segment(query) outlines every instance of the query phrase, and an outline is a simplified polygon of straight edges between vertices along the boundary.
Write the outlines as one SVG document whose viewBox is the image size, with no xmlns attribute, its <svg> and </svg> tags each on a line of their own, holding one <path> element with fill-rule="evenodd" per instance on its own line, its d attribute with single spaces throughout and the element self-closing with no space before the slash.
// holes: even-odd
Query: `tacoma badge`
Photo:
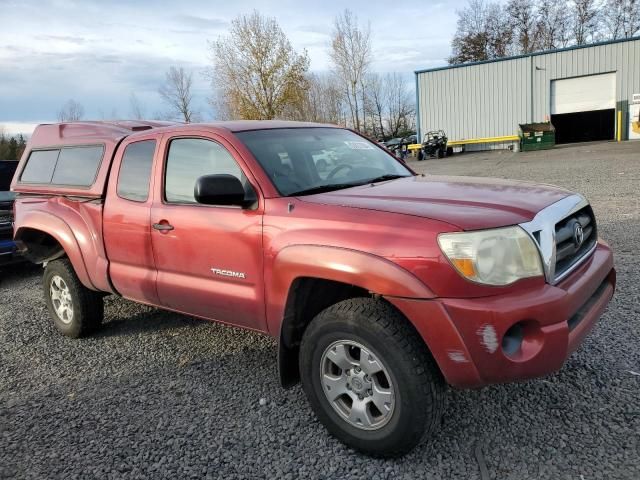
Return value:
<svg viewBox="0 0 640 480">
<path fill-rule="evenodd" d="M 216 275 L 231 277 L 242 279 L 246 279 L 245 273 L 241 272 L 237 272 L 233 271 L 220 269 L 216 268 L 211 268 L 211 271 Z"/>
</svg>

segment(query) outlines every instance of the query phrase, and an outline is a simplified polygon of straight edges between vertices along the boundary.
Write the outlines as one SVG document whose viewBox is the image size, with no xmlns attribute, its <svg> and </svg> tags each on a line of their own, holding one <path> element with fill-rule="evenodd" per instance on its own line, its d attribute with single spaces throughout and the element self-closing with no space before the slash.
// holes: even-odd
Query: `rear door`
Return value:
<svg viewBox="0 0 640 480">
<path fill-rule="evenodd" d="M 152 196 L 154 161 L 159 145 L 160 136 L 151 134 L 147 136 L 136 136 L 134 140 L 125 140 L 116 154 L 112 168 L 103 215 L 103 234 L 109 265 L 110 278 L 117 291 L 126 298 L 153 305 L 159 305 L 156 287 L 156 272 L 151 239 L 150 213 L 153 200 Z"/>
<path fill-rule="evenodd" d="M 247 188 L 251 188 L 249 178 L 236 151 L 222 138 L 211 134 L 195 132 L 187 137 L 167 134 L 163 140 L 164 167 L 156 172 L 155 196 L 151 216 L 153 249 L 158 273 L 157 286 L 160 303 L 168 308 L 186 313 L 254 329 L 265 330 L 262 237 L 262 204 L 260 199 L 252 209 L 236 207 L 203 205 L 196 203 L 193 194 L 196 181 L 200 176 L 211 174 L 230 174 L 238 177 Z"/>
</svg>

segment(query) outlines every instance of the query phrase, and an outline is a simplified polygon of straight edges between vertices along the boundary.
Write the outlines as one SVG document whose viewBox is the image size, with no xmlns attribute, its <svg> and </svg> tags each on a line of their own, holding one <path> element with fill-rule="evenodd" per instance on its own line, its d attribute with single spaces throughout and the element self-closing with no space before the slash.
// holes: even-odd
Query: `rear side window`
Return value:
<svg viewBox="0 0 640 480">
<path fill-rule="evenodd" d="M 150 178 L 156 144 L 156 140 L 148 140 L 130 144 L 126 148 L 124 152 L 120 169 L 117 188 L 117 194 L 122 198 L 139 202 L 144 202 L 148 199 Z"/>
<path fill-rule="evenodd" d="M 165 179 L 165 197 L 168 202 L 183 203 L 196 203 L 194 196 L 194 190 L 197 179 L 202 176 L 212 174 L 229 174 L 235 176 L 246 186 L 247 181 L 240 168 L 229 152 L 220 144 L 207 140 L 190 138 L 192 139 L 176 139 L 171 142 L 167 161 Z"/>
<path fill-rule="evenodd" d="M 94 183 L 104 152 L 104 146 L 80 146 L 76 147 L 66 147 L 57 149 L 32 151 L 19 180 L 24 183 L 51 184 L 65 186 L 75 186 L 88 187 Z"/>
<path fill-rule="evenodd" d="M 47 184 L 51 182 L 59 153 L 58 149 L 54 150 L 49 150 L 33 151 L 30 155 L 20 178 L 21 182 L 28 183 L 42 183 Z"/>
<path fill-rule="evenodd" d="M 92 146 L 90 147 L 81 147 L 65 148 L 61 149 L 51 183 L 57 185 L 84 186 L 90 186 L 95 180 L 97 173 L 103 154 L 103 147 L 99 146 Z"/>
</svg>

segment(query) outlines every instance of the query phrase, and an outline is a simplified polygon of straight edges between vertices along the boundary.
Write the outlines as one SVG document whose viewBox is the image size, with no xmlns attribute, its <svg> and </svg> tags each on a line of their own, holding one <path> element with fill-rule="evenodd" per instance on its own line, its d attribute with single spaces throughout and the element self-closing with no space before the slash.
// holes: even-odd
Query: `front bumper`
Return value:
<svg viewBox="0 0 640 480">
<path fill-rule="evenodd" d="M 544 375 L 560 369 L 567 358 L 581 343 L 605 309 L 615 290 L 616 277 L 611 250 L 604 242 L 599 242 L 594 254 L 568 277 L 555 286 L 546 284 L 533 290 L 489 297 L 469 299 L 446 299 L 424 300 L 388 298 L 412 322 L 426 342 L 448 383 L 456 387 L 477 387 L 489 384 L 515 381 Z M 517 348 L 513 348 L 515 340 Z"/>
</svg>

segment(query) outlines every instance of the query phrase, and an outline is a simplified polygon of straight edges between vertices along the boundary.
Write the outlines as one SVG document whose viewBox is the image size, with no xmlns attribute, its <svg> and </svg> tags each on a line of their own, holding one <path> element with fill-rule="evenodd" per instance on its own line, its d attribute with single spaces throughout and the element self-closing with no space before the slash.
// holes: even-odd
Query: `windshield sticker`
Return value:
<svg viewBox="0 0 640 480">
<path fill-rule="evenodd" d="M 343 142 L 351 149 L 356 150 L 373 150 L 374 147 L 370 144 L 366 142 L 360 141 L 347 141 Z"/>
</svg>

